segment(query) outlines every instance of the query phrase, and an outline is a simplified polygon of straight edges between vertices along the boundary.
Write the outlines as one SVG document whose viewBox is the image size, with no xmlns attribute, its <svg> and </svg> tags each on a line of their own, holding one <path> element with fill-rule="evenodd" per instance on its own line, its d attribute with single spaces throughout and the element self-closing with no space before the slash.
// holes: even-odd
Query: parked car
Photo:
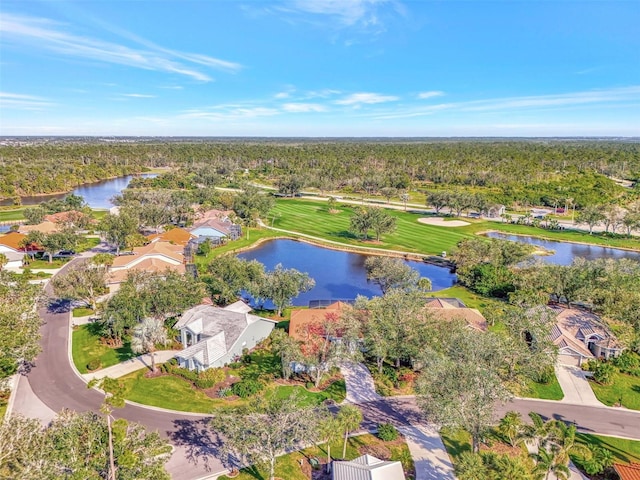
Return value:
<svg viewBox="0 0 640 480">
<path fill-rule="evenodd" d="M 54 259 L 62 259 L 71 258 L 75 255 L 75 251 L 71 250 L 62 250 L 52 255 L 53 260 Z"/>
</svg>

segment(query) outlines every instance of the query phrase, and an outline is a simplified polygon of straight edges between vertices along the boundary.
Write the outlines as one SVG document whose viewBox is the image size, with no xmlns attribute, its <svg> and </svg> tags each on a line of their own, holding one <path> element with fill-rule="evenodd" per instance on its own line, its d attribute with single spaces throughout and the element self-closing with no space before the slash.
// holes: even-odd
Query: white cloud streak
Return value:
<svg viewBox="0 0 640 480">
<path fill-rule="evenodd" d="M 374 93 L 363 92 L 361 93 L 355 93 L 348 96 L 342 99 L 336 101 L 333 103 L 340 105 L 351 105 L 356 106 L 364 104 L 376 104 L 388 102 L 397 101 L 399 97 L 389 95 L 385 95 Z"/>
<path fill-rule="evenodd" d="M 124 97 L 135 98 L 156 98 L 156 96 L 154 95 L 145 94 L 135 93 L 131 93 L 127 94 L 122 94 L 120 95 Z"/>
<path fill-rule="evenodd" d="M 289 113 L 301 113 L 320 112 L 324 112 L 328 110 L 324 105 L 312 103 L 286 103 L 282 105 L 282 110 Z"/>
<path fill-rule="evenodd" d="M 30 95 L 10 93 L 8 92 L 0 92 L 0 107 L 10 109 L 8 108 L 23 110 L 42 110 L 42 109 L 55 106 L 55 104 L 44 98 Z"/>
<path fill-rule="evenodd" d="M 424 91 L 426 92 L 422 92 L 418 93 L 417 98 L 420 99 L 428 99 L 443 96 L 446 94 L 442 91 Z"/>
<path fill-rule="evenodd" d="M 141 49 L 66 32 L 65 26 L 47 19 L 3 13 L 0 21 L 1 43 L 20 43 L 66 56 L 73 57 L 149 70 L 176 74 L 186 76 L 198 81 L 207 82 L 213 79 L 198 67 L 206 67 L 235 73 L 242 68 L 240 64 L 219 59 L 200 54 L 180 52 L 160 47 L 143 39 L 131 36 L 138 43 L 147 48 Z"/>
<path fill-rule="evenodd" d="M 407 118 L 430 115 L 440 111 L 463 112 L 472 113 L 495 112 L 519 110 L 531 110 L 596 104 L 620 104 L 624 102 L 640 100 L 640 86 L 625 87 L 546 95 L 513 97 L 445 103 L 410 109 L 392 111 L 376 114 L 375 118 L 382 119 Z"/>
</svg>

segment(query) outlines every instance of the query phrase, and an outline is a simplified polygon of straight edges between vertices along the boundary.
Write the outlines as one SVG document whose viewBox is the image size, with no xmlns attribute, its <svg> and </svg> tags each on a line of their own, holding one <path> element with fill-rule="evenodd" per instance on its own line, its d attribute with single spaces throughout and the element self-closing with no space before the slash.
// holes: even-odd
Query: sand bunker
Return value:
<svg viewBox="0 0 640 480">
<path fill-rule="evenodd" d="M 469 222 L 458 220 L 451 220 L 447 221 L 441 217 L 430 217 L 426 218 L 419 218 L 418 222 L 425 224 L 436 226 L 447 227 L 460 227 L 464 226 L 469 225 Z"/>
</svg>

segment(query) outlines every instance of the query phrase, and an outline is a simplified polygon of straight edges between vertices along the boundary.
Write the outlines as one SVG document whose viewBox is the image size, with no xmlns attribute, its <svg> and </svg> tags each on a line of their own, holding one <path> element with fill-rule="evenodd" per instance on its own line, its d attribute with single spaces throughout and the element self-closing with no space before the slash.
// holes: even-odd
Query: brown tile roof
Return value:
<svg viewBox="0 0 640 480">
<path fill-rule="evenodd" d="M 234 210 L 222 210 L 212 209 L 207 211 L 206 211 L 201 214 L 201 218 L 206 219 L 216 218 L 219 219 L 224 219 L 234 214 Z"/>
<path fill-rule="evenodd" d="M 455 306 L 452 302 L 447 299 L 440 299 L 436 298 L 427 302 L 426 306 L 436 319 L 449 321 L 456 319 L 464 320 L 470 327 L 480 331 L 486 331 L 488 328 L 488 323 L 480 311 L 476 309 Z"/>
<path fill-rule="evenodd" d="M 158 273 L 166 271 L 168 269 L 183 274 L 185 273 L 185 265 L 181 264 L 177 265 L 172 264 L 156 258 L 147 258 L 129 268 L 117 270 L 110 273 L 109 282 L 111 284 L 124 282 L 131 271 L 140 271 Z"/>
<path fill-rule="evenodd" d="M 186 230 L 181 228 L 173 228 L 161 234 L 153 234 L 146 237 L 153 242 L 156 241 L 160 241 L 169 242 L 174 244 L 183 246 L 187 244 L 191 238 L 195 238 L 192 234 Z"/>
<path fill-rule="evenodd" d="M 324 323 L 328 314 L 336 314 L 338 317 L 347 309 L 353 308 L 350 305 L 339 301 L 331 304 L 325 308 L 306 309 L 292 310 L 289 327 L 289 335 L 297 340 L 302 341 L 306 338 L 304 332 L 307 327 L 314 324 L 321 325 Z"/>
<path fill-rule="evenodd" d="M 137 247 L 133 249 L 134 255 L 125 255 L 116 257 L 113 262 L 112 267 L 123 267 L 127 268 L 127 265 L 138 262 L 141 257 L 154 255 L 158 255 L 166 257 L 180 263 L 183 263 L 184 259 L 182 246 L 170 244 L 169 242 L 158 241 L 149 244 L 143 247 Z"/>
<path fill-rule="evenodd" d="M 63 222 L 68 220 L 70 216 L 83 215 L 82 213 L 74 210 L 69 211 L 59 212 L 58 213 L 45 215 L 43 220 L 55 223 L 59 222 Z"/>
<path fill-rule="evenodd" d="M 0 235 L 0 244 L 11 248 L 15 250 L 22 250 L 24 249 L 20 246 L 20 242 L 27 236 L 17 232 L 11 232 L 4 235 Z"/>
<path fill-rule="evenodd" d="M 640 463 L 624 464 L 617 464 L 617 463 L 613 465 L 616 472 L 617 472 L 621 480 L 640 480 Z"/>
<path fill-rule="evenodd" d="M 217 218 L 206 218 L 197 222 L 191 227 L 190 231 L 203 227 L 210 227 L 218 231 L 227 235 L 231 234 L 231 226 L 234 224 L 229 220 L 224 220 Z"/>
<path fill-rule="evenodd" d="M 49 221 L 42 221 L 44 222 L 34 225 L 24 225 L 20 226 L 19 231 L 21 232 L 28 233 L 32 231 L 38 231 L 46 234 L 55 233 L 59 231 L 60 229 L 59 225 L 53 222 Z"/>
<path fill-rule="evenodd" d="M 555 343 L 563 339 L 571 346 L 582 345 L 588 354 L 589 358 L 593 356 L 586 346 L 585 339 L 592 337 L 591 341 L 595 341 L 599 346 L 611 349 L 620 349 L 622 347 L 615 337 L 599 317 L 593 314 L 580 310 L 567 308 L 563 308 L 558 314 L 556 318 L 556 323 L 561 337 L 553 338 L 554 331 L 552 337 Z"/>
</svg>

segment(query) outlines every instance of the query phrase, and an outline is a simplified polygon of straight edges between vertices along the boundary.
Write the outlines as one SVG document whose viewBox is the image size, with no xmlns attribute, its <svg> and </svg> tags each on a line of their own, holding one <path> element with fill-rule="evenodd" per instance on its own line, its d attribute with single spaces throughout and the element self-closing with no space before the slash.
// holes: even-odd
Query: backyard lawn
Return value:
<svg viewBox="0 0 640 480">
<path fill-rule="evenodd" d="M 614 458 L 614 462 L 621 463 L 636 463 L 640 462 L 640 441 L 629 440 L 613 437 L 578 433 L 577 438 L 578 442 L 586 444 L 594 444 L 607 449 L 613 453 Z"/>
<path fill-rule="evenodd" d="M 102 368 L 112 366 L 136 356 L 131 350 L 129 342 L 125 342 L 121 348 L 111 348 L 100 341 L 100 337 L 97 332 L 98 325 L 91 323 L 74 328 L 72 335 L 72 355 L 74 364 L 81 374 L 89 372 L 87 365 L 92 361 L 98 360 Z"/>
<path fill-rule="evenodd" d="M 414 464 L 403 436 L 392 442 L 384 442 L 374 435 L 370 434 L 349 437 L 347 444 L 346 460 L 350 460 L 358 457 L 366 453 L 394 461 L 401 461 L 406 472 L 408 472 L 407 479 L 413 479 Z M 317 458 L 321 463 L 326 461 L 327 456 L 326 445 L 322 445 L 312 447 L 277 458 L 275 472 L 275 476 L 287 480 L 310 480 L 309 458 Z M 269 477 L 267 470 L 255 466 L 241 470 L 240 475 L 234 478 L 238 480 L 254 480 L 261 479 L 265 480 Z M 332 458 L 342 460 L 342 440 L 331 445 Z M 219 480 L 226 480 L 231 477 L 223 476 Z"/>
<path fill-rule="evenodd" d="M 610 385 L 602 385 L 594 381 L 589 382 L 597 398 L 603 403 L 609 406 L 616 404 L 621 401 L 622 405 L 627 408 L 635 410 L 640 410 L 640 377 L 616 372 L 613 375 L 613 383 Z"/>
</svg>

